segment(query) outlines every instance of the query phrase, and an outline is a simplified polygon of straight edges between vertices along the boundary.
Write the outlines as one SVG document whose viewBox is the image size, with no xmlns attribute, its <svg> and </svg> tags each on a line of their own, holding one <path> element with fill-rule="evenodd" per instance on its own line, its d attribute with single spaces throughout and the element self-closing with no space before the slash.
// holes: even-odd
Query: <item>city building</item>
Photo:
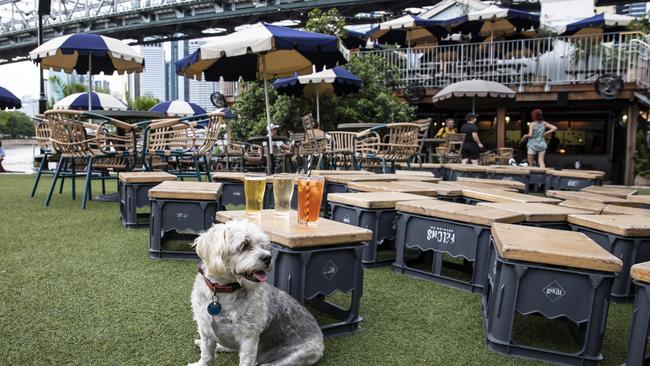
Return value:
<svg viewBox="0 0 650 366">
<path fill-rule="evenodd" d="M 616 13 L 636 17 L 642 17 L 647 15 L 648 9 L 648 2 L 638 2 L 634 3 L 620 4 L 616 5 Z"/>
<path fill-rule="evenodd" d="M 219 84 L 218 82 L 210 82 L 202 80 L 198 80 L 183 78 L 188 81 L 188 89 L 189 93 L 187 100 L 198 105 L 207 110 L 213 110 L 214 108 L 213 104 L 211 103 L 210 96 L 214 91 L 220 91 Z M 198 49 L 201 45 L 205 43 L 205 40 L 198 39 L 188 41 L 188 54 L 190 54 Z"/>
<path fill-rule="evenodd" d="M 166 100 L 177 100 L 175 99 L 186 100 L 189 98 L 189 81 L 187 78 L 176 75 L 175 62 L 178 60 L 186 56 L 188 48 L 189 41 L 172 41 L 170 44 L 170 60 L 166 64 L 165 70 Z"/>
<path fill-rule="evenodd" d="M 148 96 L 153 97 L 159 100 L 165 100 L 166 96 L 165 87 L 165 53 L 162 44 L 157 44 L 145 45 L 141 46 L 140 51 L 145 60 L 146 67 L 142 73 L 135 74 L 134 83 L 133 93 L 133 97 Z"/>
</svg>

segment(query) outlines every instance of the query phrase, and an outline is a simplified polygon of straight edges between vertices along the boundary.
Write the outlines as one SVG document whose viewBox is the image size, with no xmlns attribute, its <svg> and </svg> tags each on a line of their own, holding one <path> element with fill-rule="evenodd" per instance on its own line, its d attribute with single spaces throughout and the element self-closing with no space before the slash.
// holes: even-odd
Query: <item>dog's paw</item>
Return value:
<svg viewBox="0 0 650 366">
<path fill-rule="evenodd" d="M 194 340 L 194 344 L 195 346 L 200 348 L 201 343 L 201 339 L 199 338 L 198 338 Z"/>
</svg>

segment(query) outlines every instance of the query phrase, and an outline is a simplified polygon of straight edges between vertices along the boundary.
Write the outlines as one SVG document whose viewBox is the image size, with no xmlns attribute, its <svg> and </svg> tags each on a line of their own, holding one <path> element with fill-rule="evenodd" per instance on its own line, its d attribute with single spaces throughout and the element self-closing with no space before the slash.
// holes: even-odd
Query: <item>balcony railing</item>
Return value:
<svg viewBox="0 0 650 366">
<path fill-rule="evenodd" d="M 398 87 L 403 88 L 409 85 L 415 84 L 433 88 L 441 88 L 453 82 L 474 79 L 492 80 L 521 90 L 525 85 L 543 85 L 547 87 L 559 84 L 592 83 L 602 74 L 609 73 L 618 75 L 626 82 L 634 82 L 643 87 L 650 87 L 650 43 L 644 34 L 636 32 L 624 32 L 584 36 L 568 36 L 475 43 L 464 43 L 423 47 L 363 51 L 355 53 L 353 57 L 361 55 L 374 55 L 384 58 L 390 67 L 398 73 Z"/>
</svg>

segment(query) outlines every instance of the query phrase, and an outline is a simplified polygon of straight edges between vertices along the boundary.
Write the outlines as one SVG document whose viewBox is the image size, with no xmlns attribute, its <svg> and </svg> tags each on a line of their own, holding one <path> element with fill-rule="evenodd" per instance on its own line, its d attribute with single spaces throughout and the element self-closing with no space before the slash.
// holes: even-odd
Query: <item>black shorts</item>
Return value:
<svg viewBox="0 0 650 366">
<path fill-rule="evenodd" d="M 478 160 L 480 155 L 480 151 L 478 145 L 475 143 L 469 143 L 465 142 L 462 148 L 461 154 L 464 159 Z"/>
</svg>

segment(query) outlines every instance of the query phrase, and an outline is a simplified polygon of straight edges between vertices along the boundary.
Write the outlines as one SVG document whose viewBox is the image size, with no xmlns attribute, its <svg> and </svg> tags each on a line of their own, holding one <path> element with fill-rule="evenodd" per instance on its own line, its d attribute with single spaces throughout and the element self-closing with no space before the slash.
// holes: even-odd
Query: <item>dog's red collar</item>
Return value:
<svg viewBox="0 0 650 366">
<path fill-rule="evenodd" d="M 204 281 L 210 290 L 214 293 L 231 293 L 241 288 L 241 286 L 238 282 L 227 284 L 221 284 L 214 282 L 210 281 L 205 274 L 202 263 L 198 263 L 197 268 L 198 272 L 203 276 Z"/>
</svg>

